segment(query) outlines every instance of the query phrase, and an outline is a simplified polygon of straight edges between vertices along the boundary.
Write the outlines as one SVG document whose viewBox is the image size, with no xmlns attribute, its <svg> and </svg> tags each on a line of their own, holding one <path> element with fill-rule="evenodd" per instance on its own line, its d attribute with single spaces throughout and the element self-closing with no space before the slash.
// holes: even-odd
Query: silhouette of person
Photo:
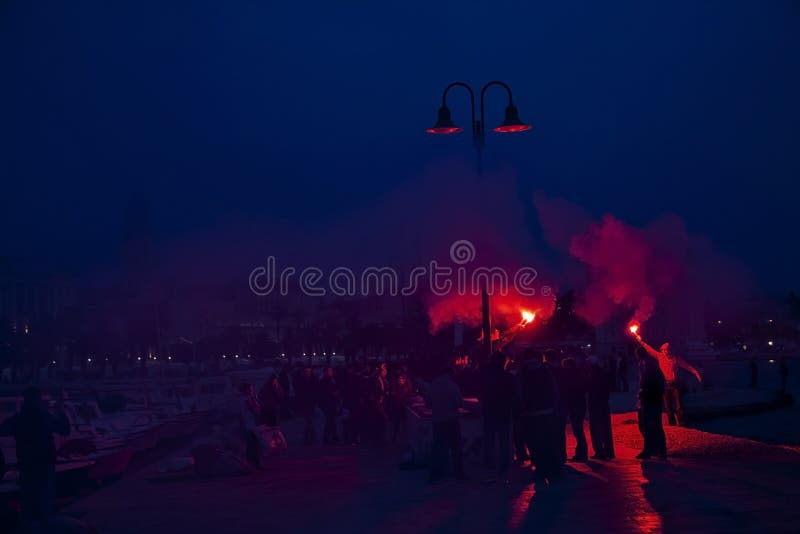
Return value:
<svg viewBox="0 0 800 534">
<path fill-rule="evenodd" d="M 561 465 L 559 451 L 556 450 L 557 438 L 557 385 L 550 368 L 543 361 L 543 357 L 530 350 L 526 350 L 525 363 L 517 377 L 518 397 L 522 405 L 521 418 L 527 446 L 531 456 L 531 462 L 536 468 L 535 478 L 542 480 L 549 480 L 559 475 Z"/>
<path fill-rule="evenodd" d="M 628 359 L 628 355 L 624 352 L 620 354 L 618 370 L 619 377 L 620 379 L 621 391 L 625 392 L 629 392 Z"/>
<path fill-rule="evenodd" d="M 548 349 L 543 353 L 545 363 L 549 369 L 555 381 L 556 387 L 555 395 L 556 401 L 556 410 L 554 420 L 554 447 L 560 461 L 563 465 L 567 460 L 567 452 L 566 429 L 568 418 L 567 408 L 564 397 L 562 393 L 564 388 L 564 370 L 560 362 L 560 354 L 554 349 Z"/>
<path fill-rule="evenodd" d="M 23 405 L 20 412 L 6 419 L 0 426 L 0 436 L 13 436 L 16 442 L 17 462 L 20 475 L 20 492 L 23 509 L 23 521 L 30 524 L 39 523 L 46 524 L 52 517 L 55 497 L 56 451 L 53 434 L 68 435 L 70 430 L 70 424 L 63 410 L 62 401 L 58 400 L 56 406 L 56 416 L 50 413 L 43 402 L 40 390 L 32 386 L 25 390 Z"/>
<path fill-rule="evenodd" d="M 608 365 L 607 369 L 609 382 L 611 392 L 618 392 L 618 374 L 617 361 L 616 354 L 612 353 L 607 358 Z"/>
<path fill-rule="evenodd" d="M 319 404 L 325 416 L 325 421 L 323 431 L 323 443 L 327 445 L 334 445 L 339 443 L 337 424 L 337 417 L 341 409 L 341 392 L 331 367 L 326 367 L 319 384 Z"/>
<path fill-rule="evenodd" d="M 438 377 L 431 382 L 427 394 L 426 402 L 431 410 L 433 442 L 432 448 L 431 468 L 429 482 L 436 482 L 445 476 L 447 470 L 448 456 L 452 459 L 454 473 L 457 479 L 461 480 L 465 478 L 463 467 L 463 455 L 461 437 L 461 428 L 459 418 L 459 410 L 463 405 L 463 399 L 460 388 L 453 379 L 454 375 L 452 367 L 448 366 L 440 372 Z"/>
<path fill-rule="evenodd" d="M 244 383 L 239 386 L 240 399 L 239 414 L 241 428 L 245 439 L 245 452 L 247 460 L 256 468 L 260 468 L 260 447 L 256 427 L 261 414 L 261 407 L 254 390 L 254 386 L 249 383 Z"/>
<path fill-rule="evenodd" d="M 602 367 L 598 358 L 592 357 L 588 358 L 589 367 L 589 383 L 587 399 L 589 418 L 590 435 L 594 452 L 593 459 L 607 460 L 614 459 L 615 455 L 613 443 L 611 414 L 609 402 L 610 390 L 610 383 L 608 379 L 608 374 Z"/>
<path fill-rule="evenodd" d="M 515 393 L 512 375 L 505 369 L 506 363 L 506 356 L 500 352 L 494 352 L 491 359 L 490 364 L 484 373 L 481 400 L 483 419 L 483 429 L 484 463 L 487 470 L 494 467 L 501 478 L 505 478 L 510 462 L 511 446 L 510 442 L 512 410 L 515 402 Z M 494 481 L 494 476 L 489 479 Z"/>
<path fill-rule="evenodd" d="M 392 425 L 392 443 L 396 442 L 397 437 L 401 431 L 407 429 L 406 416 L 406 407 L 409 400 L 412 396 L 413 390 L 406 374 L 398 374 L 394 385 L 391 389 L 389 397 L 389 415 Z"/>
<path fill-rule="evenodd" d="M 271 427 L 280 426 L 281 408 L 284 403 L 286 393 L 280 383 L 278 375 L 272 374 L 268 380 L 262 387 L 259 393 L 258 398 L 261 408 L 261 412 L 259 420 L 260 423 Z"/>
<path fill-rule="evenodd" d="M 663 375 L 656 360 L 648 357 L 646 351 L 640 346 L 636 351 L 639 367 L 639 376 L 640 388 L 638 394 L 638 426 L 644 440 L 643 450 L 636 457 L 640 459 L 647 459 L 654 455 L 666 459 L 666 441 L 662 419 L 664 392 L 665 388 Z"/>
<path fill-rule="evenodd" d="M 316 433 L 314 423 L 314 412 L 316 404 L 317 390 L 317 384 L 313 374 L 312 368 L 307 366 L 302 369 L 301 375 L 295 380 L 296 406 L 304 422 L 304 430 L 303 439 L 305 445 L 313 445 L 316 440 Z"/>
<path fill-rule="evenodd" d="M 577 442 L 574 454 L 570 461 L 581 462 L 588 460 L 588 444 L 584 429 L 584 422 L 587 412 L 587 402 L 586 397 L 588 386 L 588 378 L 582 369 L 577 366 L 575 359 L 570 357 L 562 360 L 563 372 L 563 388 L 562 392 L 570 425 Z"/>
</svg>

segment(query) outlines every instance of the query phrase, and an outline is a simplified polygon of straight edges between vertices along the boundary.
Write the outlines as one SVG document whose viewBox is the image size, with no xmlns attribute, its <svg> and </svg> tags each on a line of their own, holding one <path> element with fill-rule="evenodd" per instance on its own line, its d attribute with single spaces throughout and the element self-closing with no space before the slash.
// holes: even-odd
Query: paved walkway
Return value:
<svg viewBox="0 0 800 534">
<path fill-rule="evenodd" d="M 248 476 L 206 481 L 192 477 L 157 483 L 149 479 L 153 471 L 142 471 L 75 504 L 72 510 L 85 510 L 87 519 L 102 533 L 297 532 L 407 532 L 411 533 L 444 532 L 796 532 L 800 519 L 799 455 L 793 451 L 685 429 L 668 429 L 669 443 L 685 457 L 640 462 L 634 459 L 631 428 L 623 427 L 630 418 L 618 417 L 614 423 L 619 435 L 616 461 L 568 465 L 562 478 L 550 485 L 531 483 L 529 473 L 515 467 L 509 484 L 481 484 L 478 466 L 471 468 L 471 481 L 427 485 L 424 471 L 398 471 L 394 456 L 347 447 L 296 447 L 284 458 L 275 458 L 265 472 Z M 708 449 L 696 448 L 708 442 Z"/>
</svg>

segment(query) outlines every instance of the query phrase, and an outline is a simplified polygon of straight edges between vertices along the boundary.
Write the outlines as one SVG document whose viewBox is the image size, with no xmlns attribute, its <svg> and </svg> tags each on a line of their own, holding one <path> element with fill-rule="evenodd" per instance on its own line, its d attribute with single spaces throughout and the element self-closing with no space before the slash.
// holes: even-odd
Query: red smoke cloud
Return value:
<svg viewBox="0 0 800 534">
<path fill-rule="evenodd" d="M 535 313 L 537 320 L 550 318 L 554 310 L 555 302 L 553 296 L 524 296 L 509 291 L 509 295 L 492 295 L 490 302 L 493 327 L 503 328 L 520 322 L 522 309 Z M 437 298 L 428 308 L 431 332 L 435 333 L 455 322 L 460 322 L 469 327 L 475 327 L 481 325 L 481 297 L 473 295 L 456 295 Z"/>
<path fill-rule="evenodd" d="M 600 223 L 591 224 L 586 232 L 572 237 L 569 252 L 589 268 L 590 281 L 576 307 L 576 312 L 594 325 L 607 321 L 620 305 L 634 309 L 634 321 L 641 323 L 649 319 L 653 312 L 655 303 L 654 296 L 668 291 L 680 274 L 680 266 L 671 257 L 659 257 L 642 232 L 627 226 L 608 214 Z"/>
<path fill-rule="evenodd" d="M 561 199 L 550 199 L 537 194 L 535 202 L 545 238 L 554 248 L 579 261 L 581 274 L 575 277 L 573 266 L 566 265 L 565 270 L 571 273 L 572 283 L 580 288 L 576 294 L 576 312 L 593 325 L 604 324 L 622 309 L 633 314 L 632 320 L 640 324 L 649 319 L 656 309 L 666 307 L 687 309 L 692 306 L 709 311 L 719 308 L 730 310 L 734 304 L 743 302 L 752 287 L 749 273 L 740 263 L 715 251 L 707 238 L 689 235 L 682 220 L 674 215 L 664 215 L 642 228 L 635 228 L 608 214 L 596 223 L 586 211 Z"/>
</svg>

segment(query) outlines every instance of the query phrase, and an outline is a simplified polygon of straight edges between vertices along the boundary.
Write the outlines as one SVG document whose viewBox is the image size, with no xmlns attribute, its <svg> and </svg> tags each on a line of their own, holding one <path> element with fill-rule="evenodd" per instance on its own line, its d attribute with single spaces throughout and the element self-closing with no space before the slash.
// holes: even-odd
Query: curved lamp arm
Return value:
<svg viewBox="0 0 800 534">
<path fill-rule="evenodd" d="M 481 135 L 484 133 L 485 118 L 484 103 L 485 99 L 484 96 L 486 91 L 490 86 L 497 85 L 503 87 L 506 91 L 508 95 L 509 101 L 509 105 L 513 104 L 512 92 L 509 86 L 504 82 L 495 80 L 486 83 L 482 88 L 480 94 L 480 124 L 479 126 Z"/>
<path fill-rule="evenodd" d="M 471 117 L 473 134 L 477 133 L 476 132 L 475 107 L 475 94 L 472 88 L 466 83 L 457 81 L 449 84 L 444 90 L 442 96 L 442 107 L 446 107 L 446 98 L 449 90 L 455 87 L 463 87 L 470 93 L 471 111 Z"/>
</svg>

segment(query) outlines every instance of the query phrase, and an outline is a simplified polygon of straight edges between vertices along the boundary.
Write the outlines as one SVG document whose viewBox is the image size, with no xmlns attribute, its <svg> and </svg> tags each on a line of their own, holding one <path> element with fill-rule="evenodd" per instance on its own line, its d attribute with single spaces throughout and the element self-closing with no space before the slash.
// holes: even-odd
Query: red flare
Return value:
<svg viewBox="0 0 800 534">
<path fill-rule="evenodd" d="M 520 324 L 524 326 L 533 322 L 536 316 L 535 312 L 532 312 L 528 310 L 520 310 L 521 312 L 522 319 Z"/>
</svg>

